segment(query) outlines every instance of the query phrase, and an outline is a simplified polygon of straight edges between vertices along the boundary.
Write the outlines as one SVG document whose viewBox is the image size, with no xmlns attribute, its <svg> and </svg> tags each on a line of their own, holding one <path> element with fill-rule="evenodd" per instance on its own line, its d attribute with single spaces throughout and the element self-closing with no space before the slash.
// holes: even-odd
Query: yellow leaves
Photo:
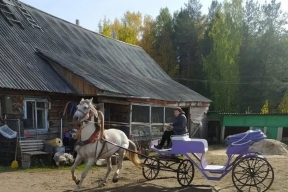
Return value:
<svg viewBox="0 0 288 192">
<path fill-rule="evenodd" d="M 117 19 L 116 18 L 112 24 L 109 19 L 104 18 L 99 24 L 99 31 L 100 33 L 109 37 L 112 37 L 116 39 L 127 43 L 132 44 L 138 45 L 139 43 L 139 37 L 141 33 L 142 28 L 142 15 L 140 12 L 136 13 L 128 11 L 127 11 L 121 20 L 121 22 Z"/>
<path fill-rule="evenodd" d="M 100 21 L 99 26 L 99 32 L 104 35 L 127 43 L 141 46 L 160 66 L 169 76 L 174 76 L 178 70 L 177 62 L 175 58 L 175 54 L 172 39 L 171 37 L 172 29 L 167 33 L 165 26 L 167 25 L 172 28 L 172 18 L 170 14 L 168 9 L 161 9 L 158 18 L 156 22 L 153 20 L 152 16 L 146 15 L 142 19 L 142 14 L 139 12 L 134 12 L 126 11 L 121 19 L 122 20 L 115 19 L 113 23 L 105 17 Z M 158 32 L 159 36 L 156 37 L 156 31 Z"/>
<path fill-rule="evenodd" d="M 128 11 L 124 14 L 124 18 L 122 18 L 122 22 L 124 27 L 129 27 L 133 30 L 137 32 L 139 32 L 141 30 L 142 22 L 142 14 L 139 12 L 136 13 Z"/>
<path fill-rule="evenodd" d="M 118 31 L 118 38 L 119 40 L 130 44 L 134 44 L 137 45 L 138 43 L 137 35 L 137 31 L 134 30 L 130 27 L 123 27 L 122 29 Z"/>
<path fill-rule="evenodd" d="M 143 26 L 141 32 L 142 30 L 142 37 L 140 41 L 139 40 L 139 45 L 151 56 L 153 57 L 153 51 L 154 53 L 153 46 L 153 42 L 155 37 L 153 31 L 155 27 L 155 23 L 152 18 L 151 16 L 146 15 L 144 18 Z"/>
<path fill-rule="evenodd" d="M 283 97 L 279 105 L 278 106 L 278 111 L 281 113 L 288 113 L 288 94 L 286 93 Z"/>
<path fill-rule="evenodd" d="M 261 114 L 269 114 L 269 111 L 268 100 L 266 100 L 262 108 L 261 109 Z"/>
<path fill-rule="evenodd" d="M 104 35 L 110 37 L 112 37 L 112 28 L 111 21 L 105 17 L 104 18 L 102 21 L 101 19 L 98 26 L 99 28 L 99 32 Z"/>
</svg>

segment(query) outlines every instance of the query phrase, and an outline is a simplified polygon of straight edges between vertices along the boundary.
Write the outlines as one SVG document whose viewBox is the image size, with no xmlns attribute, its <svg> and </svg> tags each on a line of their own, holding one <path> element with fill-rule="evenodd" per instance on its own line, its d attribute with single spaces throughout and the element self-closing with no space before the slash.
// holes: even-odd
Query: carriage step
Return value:
<svg viewBox="0 0 288 192">
<path fill-rule="evenodd" d="M 220 171 L 209 171 L 209 173 L 216 174 L 221 174 L 226 171 L 222 170 L 218 170 Z"/>
<path fill-rule="evenodd" d="M 208 165 L 202 169 L 205 171 L 208 171 L 212 173 L 223 173 L 225 170 L 226 166 L 220 165 Z"/>
</svg>

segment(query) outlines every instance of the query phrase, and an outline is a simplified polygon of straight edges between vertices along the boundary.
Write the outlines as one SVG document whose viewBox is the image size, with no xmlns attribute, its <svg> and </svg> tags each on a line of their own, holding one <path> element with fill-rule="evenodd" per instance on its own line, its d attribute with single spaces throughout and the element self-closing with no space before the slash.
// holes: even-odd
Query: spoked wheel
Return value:
<svg viewBox="0 0 288 192">
<path fill-rule="evenodd" d="M 188 159 L 184 160 L 179 164 L 177 172 L 177 177 L 178 183 L 182 186 L 186 186 L 190 185 L 194 177 L 194 166 Z"/>
<path fill-rule="evenodd" d="M 154 158 L 146 158 L 144 161 L 144 165 L 142 169 L 142 172 L 145 179 L 149 180 L 153 180 L 158 176 L 160 168 L 160 165 L 158 159 Z"/>
<path fill-rule="evenodd" d="M 244 192 L 264 192 L 268 190 L 271 186 L 274 180 L 274 172 L 272 167 L 269 162 L 265 159 L 261 157 L 257 156 L 252 156 L 248 157 L 244 157 L 241 161 L 240 159 L 235 165 L 232 172 L 232 180 L 234 185 L 239 191 Z"/>
</svg>

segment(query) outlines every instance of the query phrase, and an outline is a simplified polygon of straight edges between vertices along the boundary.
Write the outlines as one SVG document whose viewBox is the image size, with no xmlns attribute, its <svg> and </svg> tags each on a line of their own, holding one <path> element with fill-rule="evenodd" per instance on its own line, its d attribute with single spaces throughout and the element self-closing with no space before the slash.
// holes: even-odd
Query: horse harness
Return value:
<svg viewBox="0 0 288 192">
<path fill-rule="evenodd" d="M 94 123 L 96 127 L 94 132 L 92 134 L 87 140 L 83 141 L 81 141 L 81 137 L 80 136 L 78 140 L 75 144 L 75 146 L 79 145 L 81 147 L 88 144 L 93 143 L 94 143 L 98 140 L 100 140 L 101 143 L 104 142 L 106 143 L 104 134 L 103 137 L 98 139 L 98 137 L 100 132 L 101 131 L 97 129 L 97 125 L 99 128 L 98 117 L 94 116 L 96 117 L 94 122 L 92 121 L 91 120 L 94 113 L 90 113 L 92 111 L 90 110 L 86 113 L 83 111 L 79 109 L 76 109 L 79 111 L 83 113 L 84 114 L 83 118 L 84 117 L 90 112 L 89 117 L 87 120 L 82 121 L 82 122 L 87 122 L 85 123 L 92 122 Z M 85 127 L 82 126 L 84 125 L 78 124 L 78 130 L 80 130 L 80 134 L 81 134 L 81 130 L 85 128 Z M 98 157 L 100 157 L 101 156 L 104 149 L 105 145 L 103 144 Z M 97 152 L 98 147 L 98 143 L 97 142 L 95 153 Z"/>
<path fill-rule="evenodd" d="M 83 146 L 91 143 L 95 143 L 98 139 L 99 133 L 101 131 L 95 130 L 93 134 L 86 140 L 85 141 L 81 141 L 81 138 L 78 138 L 78 141 L 74 144 L 77 145 L 78 145 L 82 147 Z"/>
<path fill-rule="evenodd" d="M 75 142 L 76 147 L 78 145 L 81 147 L 88 144 L 93 143 L 94 143 L 98 140 L 100 140 L 101 143 L 105 141 L 102 139 L 105 139 L 104 135 L 103 136 L 104 138 L 98 138 L 100 131 L 100 127 L 98 123 L 98 116 L 93 123 L 95 124 L 96 128 L 92 135 L 86 140 L 85 141 L 81 141 L 81 130 L 85 128 L 85 127 L 82 126 L 84 125 L 78 124 L 76 128 L 78 130 L 80 130 L 80 133 L 76 135 L 80 135 L 77 137 L 79 137 L 76 143 Z M 94 115 L 94 113 L 91 113 L 91 110 L 87 110 L 89 111 L 85 113 L 85 112 L 79 109 L 76 109 L 79 111 L 83 113 L 84 114 L 82 119 L 79 121 L 89 123 L 87 122 L 92 122 L 91 120 Z M 88 113 L 89 113 L 89 118 L 87 120 L 81 121 Z M 105 145 L 102 145 L 102 148 L 100 153 L 102 153 L 103 149 Z M 96 150 L 97 151 L 98 144 L 97 143 Z"/>
</svg>

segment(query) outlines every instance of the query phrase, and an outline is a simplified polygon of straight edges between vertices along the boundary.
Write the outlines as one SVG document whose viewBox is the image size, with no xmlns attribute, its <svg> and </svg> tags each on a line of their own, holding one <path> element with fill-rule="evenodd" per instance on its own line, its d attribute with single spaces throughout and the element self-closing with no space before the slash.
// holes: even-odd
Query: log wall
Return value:
<svg viewBox="0 0 288 192">
<path fill-rule="evenodd" d="M 22 120 L 23 115 L 18 108 L 23 109 L 23 100 L 28 97 L 32 97 L 47 98 L 51 104 L 51 109 L 48 110 L 48 117 L 49 125 L 48 132 L 42 134 L 42 133 L 37 135 L 37 139 L 53 139 L 60 136 L 60 121 L 62 114 L 60 114 L 62 107 L 63 109 L 68 101 L 72 101 L 79 102 L 81 97 L 74 96 L 65 94 L 55 94 L 42 92 L 30 91 L 9 90 L 5 89 L 0 89 L 0 95 L 7 95 L 11 96 L 12 102 L 12 114 L 7 114 L 7 119 L 18 119 Z M 63 131 L 66 131 L 72 129 L 72 119 L 71 115 L 63 116 Z M 2 111 L 2 118 L 4 118 L 4 115 Z M 30 135 L 34 138 L 35 138 L 35 135 Z"/>
</svg>

